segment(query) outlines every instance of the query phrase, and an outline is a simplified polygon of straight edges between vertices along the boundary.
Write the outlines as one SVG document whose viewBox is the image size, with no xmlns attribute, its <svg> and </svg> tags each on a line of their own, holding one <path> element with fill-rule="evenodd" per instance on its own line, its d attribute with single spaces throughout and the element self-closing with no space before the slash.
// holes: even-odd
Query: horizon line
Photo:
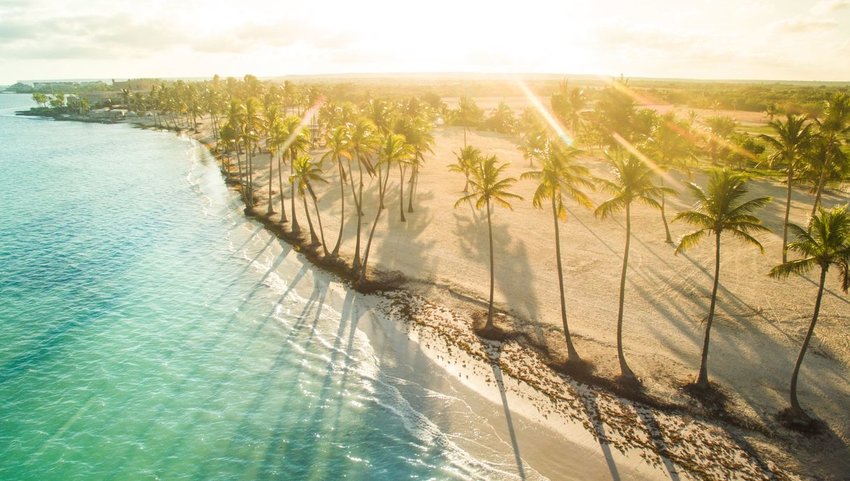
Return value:
<svg viewBox="0 0 850 481">
<path fill-rule="evenodd" d="M 850 85 L 850 80 L 810 80 L 786 78 L 780 79 L 719 77 L 711 78 L 648 76 L 630 76 L 623 73 L 614 75 L 589 73 L 518 72 L 501 72 L 429 71 L 349 71 L 350 72 L 316 73 L 300 73 L 259 75 L 248 73 L 237 75 L 229 74 L 195 75 L 115 77 L 44 78 L 38 79 L 17 79 L 12 83 L 0 83 L 0 86 L 6 87 L 21 83 L 79 82 L 145 80 L 184 80 L 199 81 L 212 79 L 216 75 L 223 79 L 231 77 L 241 79 L 248 75 L 253 75 L 261 80 L 296 79 L 320 79 L 349 78 L 372 79 L 410 77 L 422 77 L 456 79 L 465 77 L 498 80 L 506 78 L 534 79 L 536 77 L 542 79 L 572 78 L 581 79 L 596 79 L 603 80 L 621 77 L 632 80 L 725 83 L 788 83 Z"/>
</svg>

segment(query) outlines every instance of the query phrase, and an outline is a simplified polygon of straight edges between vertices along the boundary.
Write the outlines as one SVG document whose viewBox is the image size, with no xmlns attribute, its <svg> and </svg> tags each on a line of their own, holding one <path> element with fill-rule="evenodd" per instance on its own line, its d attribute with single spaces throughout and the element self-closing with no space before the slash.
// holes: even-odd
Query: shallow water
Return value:
<svg viewBox="0 0 850 481">
<path fill-rule="evenodd" d="M 197 143 L 168 133 L 138 130 L 125 125 L 98 125 L 14 117 L 11 110 L 29 105 L 28 96 L 0 95 L 0 273 L 0 479 L 32 480 L 159 479 L 518 479 L 519 471 L 511 448 L 450 382 L 440 381 L 441 390 L 423 380 L 440 375 L 414 372 L 422 354 L 397 342 L 377 343 L 360 329 L 383 333 L 356 294 L 334 287 L 326 276 L 314 273 L 290 248 L 241 215 L 241 202 L 224 184 L 214 162 Z M 523 467 L 528 480 L 541 478 L 531 466 Z"/>
</svg>

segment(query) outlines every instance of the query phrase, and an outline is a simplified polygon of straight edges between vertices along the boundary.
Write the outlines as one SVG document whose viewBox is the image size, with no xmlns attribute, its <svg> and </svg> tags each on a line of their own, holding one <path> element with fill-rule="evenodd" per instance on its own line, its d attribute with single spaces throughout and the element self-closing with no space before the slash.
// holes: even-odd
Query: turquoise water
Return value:
<svg viewBox="0 0 850 481">
<path fill-rule="evenodd" d="M 169 133 L 145 131 L 122 125 L 98 125 L 13 117 L 10 109 L 29 105 L 27 96 L 0 95 L 0 388 L 0 480 L 187 479 L 516 479 L 518 471 L 513 452 L 452 389 L 440 391 L 422 381 L 406 358 L 417 353 L 374 342 L 357 327 L 381 332 L 358 297 L 316 274 L 283 244 L 241 216 L 241 203 L 225 186 L 212 159 L 195 143 Z M 445 425 L 456 419 L 480 428 L 450 432 Z M 532 479 L 537 473 L 526 465 L 524 474 Z"/>
</svg>

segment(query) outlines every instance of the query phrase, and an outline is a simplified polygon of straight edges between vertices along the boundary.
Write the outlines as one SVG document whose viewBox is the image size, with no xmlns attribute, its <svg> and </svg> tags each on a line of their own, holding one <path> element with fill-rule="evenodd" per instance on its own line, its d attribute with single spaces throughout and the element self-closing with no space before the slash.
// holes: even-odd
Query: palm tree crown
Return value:
<svg viewBox="0 0 850 481">
<path fill-rule="evenodd" d="M 594 184 L 588 168 L 576 162 L 580 150 L 549 142 L 543 150 L 541 170 L 523 173 L 520 179 L 531 179 L 539 182 L 532 199 L 533 205 L 538 208 L 542 208 L 544 200 L 553 200 L 556 206 L 558 218 L 562 220 L 566 220 L 567 211 L 563 201 L 565 195 L 585 207 L 592 207 L 592 202 L 582 189 L 594 189 Z"/>
<path fill-rule="evenodd" d="M 677 254 L 694 246 L 708 233 L 720 234 L 726 232 L 743 241 L 753 245 L 763 252 L 763 245 L 751 235 L 759 231 L 769 231 L 752 212 L 765 206 L 772 200 L 769 196 L 743 201 L 741 200 L 748 192 L 746 175 L 725 169 L 715 169 L 710 172 L 706 191 L 693 183 L 687 185 L 696 198 L 695 208 L 678 214 L 673 220 L 684 220 L 698 229 L 683 236 L 676 249 Z"/>
<path fill-rule="evenodd" d="M 502 177 L 503 173 L 508 167 L 508 163 L 497 164 L 498 160 L 495 154 L 482 159 L 477 166 L 472 169 L 470 181 L 472 192 L 462 197 L 455 203 L 456 207 L 467 201 L 475 200 L 475 206 L 477 210 L 492 202 L 510 209 L 511 207 L 509 200 L 514 199 L 521 200 L 521 197 L 508 191 L 516 182 L 516 178 Z"/>
<path fill-rule="evenodd" d="M 662 192 L 673 192 L 669 190 L 654 184 L 654 171 L 641 160 L 634 156 L 629 156 L 624 159 L 622 156 L 615 154 L 608 157 L 613 169 L 614 180 L 600 179 L 601 188 L 613 196 L 599 205 L 595 211 L 597 216 L 604 219 L 624 209 L 634 201 L 638 201 L 654 208 L 661 208 L 657 200 Z"/>
<path fill-rule="evenodd" d="M 817 266 L 828 270 L 830 266 L 836 266 L 839 270 L 843 290 L 847 292 L 850 287 L 850 272 L 847 268 L 850 264 L 850 213 L 847 206 L 841 206 L 828 210 L 820 209 L 819 214 L 810 219 L 807 230 L 793 224 L 790 227 L 798 240 L 789 243 L 789 249 L 802 255 L 802 258 L 789 261 L 773 268 L 770 272 L 771 277 L 783 279 L 792 274 L 804 274 Z"/>
</svg>

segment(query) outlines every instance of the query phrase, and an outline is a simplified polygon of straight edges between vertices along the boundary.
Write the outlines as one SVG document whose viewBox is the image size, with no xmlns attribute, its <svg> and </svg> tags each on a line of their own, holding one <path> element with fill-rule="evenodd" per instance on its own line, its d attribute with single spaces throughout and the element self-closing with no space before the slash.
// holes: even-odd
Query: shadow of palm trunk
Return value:
<svg viewBox="0 0 850 481">
<path fill-rule="evenodd" d="M 604 456 L 613 481 L 621 481 L 620 474 L 615 462 L 609 445 L 604 423 L 601 419 L 594 392 L 590 391 L 586 394 L 579 394 L 579 398 L 584 408 L 588 418 L 593 427 L 593 433 L 599 444 Z"/>
<path fill-rule="evenodd" d="M 490 364 L 500 393 L 507 425 L 520 479 L 525 480 L 526 476 L 515 431 L 503 381 L 503 377 L 499 361 L 501 355 L 501 351 L 500 347 L 493 348 L 488 346 L 487 350 Z"/>
</svg>

